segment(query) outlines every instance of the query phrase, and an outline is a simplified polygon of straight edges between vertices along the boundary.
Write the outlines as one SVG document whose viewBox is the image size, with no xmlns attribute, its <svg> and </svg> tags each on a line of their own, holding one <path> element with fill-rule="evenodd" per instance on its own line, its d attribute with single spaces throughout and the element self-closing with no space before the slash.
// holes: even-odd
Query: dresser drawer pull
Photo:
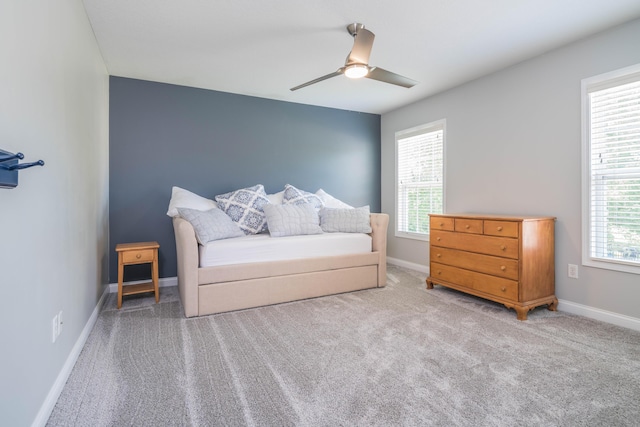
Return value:
<svg viewBox="0 0 640 427">
<path fill-rule="evenodd" d="M 502 231 L 503 229 L 503 227 L 502 226 L 498 226 L 497 229 L 497 231 Z"/>
<path fill-rule="evenodd" d="M 442 222 L 438 225 L 441 227 L 445 226 L 444 225 L 444 223 Z"/>
<path fill-rule="evenodd" d="M 501 290 L 502 292 L 506 292 L 506 287 L 502 287 Z"/>
<path fill-rule="evenodd" d="M 439 258 L 441 257 L 441 254 L 439 253 L 435 256 Z"/>
<path fill-rule="evenodd" d="M 465 227 L 467 229 L 471 228 L 469 227 L 471 226 L 467 224 Z"/>
<path fill-rule="evenodd" d="M 437 239 L 435 240 L 440 241 L 441 239 L 441 237 L 437 237 Z"/>
<path fill-rule="evenodd" d="M 506 250 L 506 246 L 505 245 L 501 245 L 500 248 L 503 252 L 504 251 Z"/>
<path fill-rule="evenodd" d="M 437 270 L 437 274 L 440 275 L 443 273 L 439 270 L 438 272 Z"/>
<path fill-rule="evenodd" d="M 503 271 L 507 270 L 506 269 L 506 265 L 505 267 L 504 265 L 499 268 Z"/>
<path fill-rule="evenodd" d="M 136 253 L 136 258 L 139 259 L 140 259 L 142 255 L 139 253 L 137 255 Z"/>
</svg>

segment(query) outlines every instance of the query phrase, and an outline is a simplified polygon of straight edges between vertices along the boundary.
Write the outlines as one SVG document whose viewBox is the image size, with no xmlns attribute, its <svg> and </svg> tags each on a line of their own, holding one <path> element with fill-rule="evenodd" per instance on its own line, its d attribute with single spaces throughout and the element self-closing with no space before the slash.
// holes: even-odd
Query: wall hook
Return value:
<svg viewBox="0 0 640 427">
<path fill-rule="evenodd" d="M 0 158 L 0 163 L 11 160 L 18 159 L 23 159 L 24 157 L 23 153 L 18 152 L 18 153 L 10 155 L 3 155 L 6 154 L 11 154 L 0 150 L 1 154 L 2 152 L 3 154 Z"/>
<path fill-rule="evenodd" d="M 0 164 L 0 168 L 11 171 L 16 170 L 20 170 L 29 168 L 35 166 L 44 166 L 44 161 L 40 160 L 36 162 L 26 163 L 16 164 L 8 166 Z"/>
<path fill-rule="evenodd" d="M 18 184 L 18 171 L 36 166 L 44 166 L 44 161 L 40 160 L 35 162 L 25 163 L 19 163 L 19 160 L 24 159 L 24 155 L 19 152 L 14 154 L 0 149 L 0 188 L 15 188 Z"/>
</svg>

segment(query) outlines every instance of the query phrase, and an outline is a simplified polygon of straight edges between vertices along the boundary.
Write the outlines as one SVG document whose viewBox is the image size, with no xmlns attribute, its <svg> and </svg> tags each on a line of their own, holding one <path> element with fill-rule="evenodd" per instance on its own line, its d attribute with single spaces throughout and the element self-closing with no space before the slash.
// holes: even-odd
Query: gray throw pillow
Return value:
<svg viewBox="0 0 640 427">
<path fill-rule="evenodd" d="M 319 214 L 320 218 L 320 226 L 324 232 L 336 232 L 359 233 L 371 233 L 372 231 L 370 224 L 370 209 L 368 205 L 363 207 L 348 209 L 343 209 L 325 208 L 321 209 Z"/>
<path fill-rule="evenodd" d="M 272 237 L 280 237 L 298 235 L 321 234 L 322 230 L 319 224 L 319 219 L 318 214 L 312 204 L 306 203 L 297 205 L 279 205 L 269 204 L 264 206 L 264 211 L 266 215 L 269 232 Z"/>
<path fill-rule="evenodd" d="M 194 229 L 198 242 L 203 245 L 211 241 L 243 236 L 245 235 L 235 222 L 231 218 L 218 208 L 211 209 L 207 211 L 200 211 L 195 209 L 183 208 L 176 208 L 180 217 L 190 222 Z"/>
</svg>

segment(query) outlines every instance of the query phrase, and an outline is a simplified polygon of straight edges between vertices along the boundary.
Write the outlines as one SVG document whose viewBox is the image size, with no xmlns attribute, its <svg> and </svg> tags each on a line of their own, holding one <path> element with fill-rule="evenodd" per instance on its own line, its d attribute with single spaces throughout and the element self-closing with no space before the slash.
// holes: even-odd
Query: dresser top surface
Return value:
<svg viewBox="0 0 640 427">
<path fill-rule="evenodd" d="M 430 214 L 429 217 L 445 217 L 452 218 L 450 217 L 469 219 L 490 220 L 494 220 L 527 221 L 554 220 L 557 218 L 556 217 L 550 216 L 508 215 L 486 214 L 464 213 L 448 213 L 446 214 Z"/>
</svg>

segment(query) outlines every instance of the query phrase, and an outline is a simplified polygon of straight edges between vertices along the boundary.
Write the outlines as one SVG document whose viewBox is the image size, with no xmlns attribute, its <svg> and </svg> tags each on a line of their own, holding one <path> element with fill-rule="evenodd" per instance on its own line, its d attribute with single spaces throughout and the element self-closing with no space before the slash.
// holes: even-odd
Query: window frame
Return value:
<svg viewBox="0 0 640 427">
<path fill-rule="evenodd" d="M 395 237 L 424 241 L 429 241 L 430 233 L 424 233 L 401 231 L 399 229 L 400 221 L 399 223 L 400 207 L 398 202 L 399 194 L 399 158 L 398 154 L 399 140 L 418 134 L 442 130 L 442 202 L 443 214 L 446 210 L 446 139 L 447 135 L 446 124 L 446 119 L 441 119 L 432 122 L 395 132 L 395 188 L 394 192 L 395 216 L 394 233 Z"/>
<path fill-rule="evenodd" d="M 637 263 L 599 257 L 591 255 L 591 242 L 592 224 L 595 220 L 591 216 L 592 205 L 591 158 L 591 137 L 590 102 L 589 93 L 622 85 L 638 79 L 640 72 L 640 64 L 635 65 L 581 80 L 581 89 L 582 151 L 582 257 L 582 265 L 585 266 L 636 274 L 640 274 L 640 265 Z"/>
</svg>

